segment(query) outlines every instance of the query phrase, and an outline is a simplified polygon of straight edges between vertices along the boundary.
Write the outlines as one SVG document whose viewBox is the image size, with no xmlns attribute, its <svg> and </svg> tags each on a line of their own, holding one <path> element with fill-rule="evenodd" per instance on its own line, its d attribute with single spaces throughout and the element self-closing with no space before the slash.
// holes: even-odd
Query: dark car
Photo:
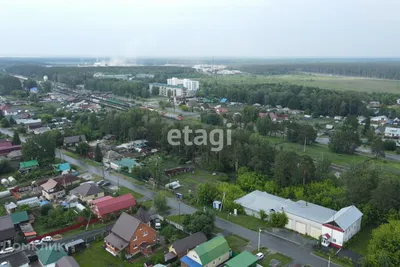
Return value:
<svg viewBox="0 0 400 267">
<path fill-rule="evenodd" d="M 104 187 L 112 185 L 111 184 L 111 182 L 107 181 L 106 181 L 101 185 Z"/>
</svg>

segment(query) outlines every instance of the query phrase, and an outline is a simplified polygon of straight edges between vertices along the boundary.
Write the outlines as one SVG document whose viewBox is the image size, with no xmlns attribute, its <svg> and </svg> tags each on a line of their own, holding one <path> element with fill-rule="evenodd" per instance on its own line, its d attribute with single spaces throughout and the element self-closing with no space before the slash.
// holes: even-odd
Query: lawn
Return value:
<svg viewBox="0 0 400 267">
<path fill-rule="evenodd" d="M 172 215 L 167 217 L 167 219 L 168 219 L 173 222 L 180 224 L 181 224 L 183 220 L 185 215 L 181 214 L 183 215 L 178 216 L 180 215 Z"/>
<path fill-rule="evenodd" d="M 278 253 L 269 253 L 267 256 L 266 254 L 264 258 L 260 263 L 261 265 L 267 267 L 273 259 L 278 260 L 280 261 L 282 266 L 285 266 L 293 261 L 293 259 L 283 254 L 276 252 Z"/>
<path fill-rule="evenodd" d="M 115 257 L 111 255 L 111 254 L 104 250 L 103 245 L 103 241 L 95 241 L 97 242 L 90 243 L 90 247 L 83 251 L 73 255 L 76 260 L 81 267 L 109 266 L 128 267 L 143 267 L 145 262 L 148 260 L 160 259 L 163 256 L 164 252 L 162 248 L 158 249 L 150 258 L 141 257 L 134 263 L 129 263 L 120 259 L 120 257 Z"/>
<path fill-rule="evenodd" d="M 177 175 L 172 177 L 172 180 L 179 180 L 179 181 L 182 186 L 182 187 L 178 189 L 178 191 L 187 192 L 190 190 L 195 191 L 198 184 L 201 183 L 208 183 L 206 182 L 214 183 L 218 182 L 222 180 L 227 180 L 228 178 L 226 174 L 224 173 L 219 173 L 213 177 L 212 172 L 211 172 L 195 169 L 195 173 L 186 173 Z"/>
<path fill-rule="evenodd" d="M 286 83 L 306 86 L 317 87 L 324 89 L 330 89 L 347 91 L 370 92 L 378 92 L 398 93 L 398 88 L 400 84 L 400 81 L 388 80 L 384 80 L 369 78 L 342 76 L 333 76 L 320 74 L 316 74 L 298 73 L 300 74 L 276 75 L 258 75 L 244 76 L 240 75 L 209 77 L 200 79 L 200 81 L 208 81 L 211 79 L 217 82 L 236 84 L 244 83 L 247 84 L 278 83 Z"/>
<path fill-rule="evenodd" d="M 249 244 L 249 240 L 243 238 L 239 236 L 232 234 L 230 235 L 225 237 L 232 251 L 239 252 L 243 251 L 248 244 Z"/>
<path fill-rule="evenodd" d="M 143 195 L 132 190 L 122 186 L 120 186 L 119 190 L 119 194 L 121 195 L 131 193 L 134 197 L 137 200 L 143 197 Z"/>
<path fill-rule="evenodd" d="M 361 229 L 359 233 L 355 236 L 347 243 L 346 248 L 359 254 L 365 256 L 367 252 L 367 248 L 372 235 L 372 232 L 374 228 L 370 226 L 366 226 Z"/>
<path fill-rule="evenodd" d="M 223 211 L 219 212 L 218 211 L 214 214 L 219 217 L 226 220 L 246 228 L 255 231 L 259 231 L 259 228 L 264 229 L 268 227 L 265 221 L 262 221 L 262 220 L 255 217 L 246 215 L 238 214 L 237 216 L 231 215 L 230 216 L 228 212 Z"/>
</svg>

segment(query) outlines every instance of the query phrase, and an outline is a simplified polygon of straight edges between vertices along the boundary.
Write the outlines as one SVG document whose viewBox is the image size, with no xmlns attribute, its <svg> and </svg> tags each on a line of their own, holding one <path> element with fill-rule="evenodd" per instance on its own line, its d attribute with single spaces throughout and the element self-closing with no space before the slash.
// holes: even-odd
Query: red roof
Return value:
<svg viewBox="0 0 400 267">
<path fill-rule="evenodd" d="M 327 233 L 322 236 L 324 236 L 329 239 L 331 236 Z"/>
<path fill-rule="evenodd" d="M 4 148 L 13 146 L 12 145 L 12 142 L 6 139 L 0 139 L 0 148 Z"/>
<path fill-rule="evenodd" d="M 91 201 L 91 204 L 97 204 L 110 199 L 114 199 L 113 198 L 112 196 L 105 196 L 100 198 L 99 198 Z"/>
<path fill-rule="evenodd" d="M 7 147 L 2 147 L 0 144 L 0 155 L 6 155 L 11 152 L 14 151 L 23 149 L 21 145 L 17 145 L 13 146 L 12 145 Z"/>
<path fill-rule="evenodd" d="M 114 198 L 102 201 L 101 202 L 93 205 L 97 207 L 98 213 L 101 217 L 102 216 L 118 211 L 132 207 L 136 206 L 136 202 L 132 194 L 129 193 L 124 195 Z"/>
<path fill-rule="evenodd" d="M 8 106 L 4 104 L 0 105 L 0 110 L 2 111 L 9 110 L 9 106 Z"/>
</svg>

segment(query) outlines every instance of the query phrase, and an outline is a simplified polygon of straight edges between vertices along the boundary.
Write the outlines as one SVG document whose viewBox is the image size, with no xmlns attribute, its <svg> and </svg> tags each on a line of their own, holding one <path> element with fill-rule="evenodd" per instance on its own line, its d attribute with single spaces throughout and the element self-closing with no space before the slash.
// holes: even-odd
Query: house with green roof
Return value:
<svg viewBox="0 0 400 267">
<path fill-rule="evenodd" d="M 63 249 L 59 249 L 49 246 L 51 247 L 46 247 L 42 248 L 38 251 L 36 253 L 38 257 L 39 263 L 40 261 L 41 266 L 46 267 L 54 267 L 57 262 L 58 261 L 65 256 L 67 256 L 67 254 Z"/>
<path fill-rule="evenodd" d="M 204 243 L 189 251 L 186 256 L 185 256 L 180 259 L 182 267 L 213 267 L 221 265 L 225 262 L 231 257 L 232 253 L 231 249 L 228 244 L 226 240 L 223 236 L 218 236 Z"/>
<path fill-rule="evenodd" d="M 20 212 L 16 212 L 11 214 L 11 218 L 14 225 L 17 225 L 21 223 L 27 222 L 29 221 L 29 217 L 27 212 L 26 211 L 22 211 Z"/>
<path fill-rule="evenodd" d="M 39 164 L 37 160 L 32 160 L 30 161 L 20 162 L 19 169 L 21 171 L 28 171 L 36 168 L 39 167 Z"/>
<path fill-rule="evenodd" d="M 258 258 L 254 255 L 247 251 L 243 251 L 243 252 L 233 258 L 227 262 L 225 263 L 225 267 L 256 267 L 257 265 Z"/>
</svg>

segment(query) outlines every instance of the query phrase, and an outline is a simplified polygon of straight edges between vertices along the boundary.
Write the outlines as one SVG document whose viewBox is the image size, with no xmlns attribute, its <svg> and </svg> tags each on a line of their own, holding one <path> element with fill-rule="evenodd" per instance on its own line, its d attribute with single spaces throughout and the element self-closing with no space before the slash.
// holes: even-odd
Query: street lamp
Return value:
<svg viewBox="0 0 400 267">
<path fill-rule="evenodd" d="M 258 242 L 258 253 L 260 250 L 260 243 L 261 231 L 262 231 L 260 227 L 259 229 Z"/>
</svg>

